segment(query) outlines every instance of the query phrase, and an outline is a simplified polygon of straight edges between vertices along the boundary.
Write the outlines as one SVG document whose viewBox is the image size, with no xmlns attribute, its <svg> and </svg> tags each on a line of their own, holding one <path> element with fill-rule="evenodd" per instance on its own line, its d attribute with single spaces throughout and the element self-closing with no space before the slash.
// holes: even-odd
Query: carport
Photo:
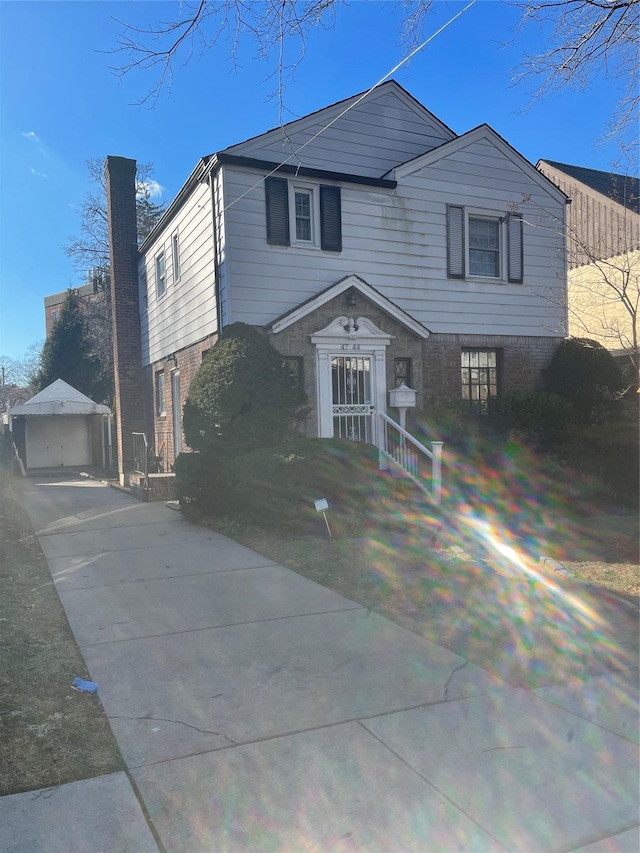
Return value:
<svg viewBox="0 0 640 853">
<path fill-rule="evenodd" d="M 97 404 L 62 379 L 58 379 L 25 403 L 13 407 L 9 413 L 9 426 L 20 457 L 26 469 L 90 466 L 111 467 L 112 452 L 111 429 L 111 410 L 105 405 Z"/>
</svg>

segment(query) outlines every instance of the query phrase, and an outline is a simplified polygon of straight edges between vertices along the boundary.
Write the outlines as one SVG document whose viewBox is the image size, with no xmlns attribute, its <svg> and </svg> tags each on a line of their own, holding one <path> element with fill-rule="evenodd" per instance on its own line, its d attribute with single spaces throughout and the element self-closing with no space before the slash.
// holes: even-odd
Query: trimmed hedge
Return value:
<svg viewBox="0 0 640 853">
<path fill-rule="evenodd" d="M 357 524 L 372 507 L 384 478 L 378 469 L 378 450 L 370 445 L 334 439 L 299 439 L 267 448 L 262 448 L 236 455 L 208 453 L 181 454 L 176 461 L 178 498 L 183 505 L 194 506 L 207 515 L 230 518 L 248 523 L 300 531 L 317 531 L 323 523 L 321 515 L 315 510 L 314 501 L 321 498 L 328 499 L 332 521 Z"/>
</svg>

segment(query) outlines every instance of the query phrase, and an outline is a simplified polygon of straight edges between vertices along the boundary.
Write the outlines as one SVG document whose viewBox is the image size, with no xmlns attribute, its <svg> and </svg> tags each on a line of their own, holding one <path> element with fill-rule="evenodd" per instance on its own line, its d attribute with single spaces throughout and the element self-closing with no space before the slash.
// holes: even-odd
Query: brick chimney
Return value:
<svg viewBox="0 0 640 853">
<path fill-rule="evenodd" d="M 117 449 L 118 471 L 121 485 L 126 485 L 125 476 L 133 471 L 133 449 L 132 432 L 143 432 L 143 406 L 141 352 L 141 334 L 139 308 L 136 191 L 135 183 L 136 160 L 108 155 L 105 162 L 108 231 L 110 254 L 110 280 L 115 378 L 115 411 L 117 431 Z"/>
</svg>

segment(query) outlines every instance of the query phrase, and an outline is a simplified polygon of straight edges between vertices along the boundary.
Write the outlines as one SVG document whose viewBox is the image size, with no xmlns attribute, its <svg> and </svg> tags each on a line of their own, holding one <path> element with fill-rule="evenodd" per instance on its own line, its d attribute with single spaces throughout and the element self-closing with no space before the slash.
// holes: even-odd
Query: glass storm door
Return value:
<svg viewBox="0 0 640 853">
<path fill-rule="evenodd" d="M 372 360 L 370 356 L 334 355 L 331 359 L 333 437 L 368 443 L 372 443 L 372 417 L 375 409 L 372 400 Z"/>
</svg>

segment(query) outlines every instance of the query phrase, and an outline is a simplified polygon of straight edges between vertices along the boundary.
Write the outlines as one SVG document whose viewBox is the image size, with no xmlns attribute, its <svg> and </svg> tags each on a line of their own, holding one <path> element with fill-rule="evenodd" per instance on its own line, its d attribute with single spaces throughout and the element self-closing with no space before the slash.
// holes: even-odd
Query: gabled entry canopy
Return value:
<svg viewBox="0 0 640 853">
<path fill-rule="evenodd" d="M 25 403 L 13 407 L 9 412 L 12 417 L 23 415 L 81 415 L 100 414 L 111 415 L 111 410 L 105 405 L 97 404 L 62 379 L 57 379 Z"/>
<path fill-rule="evenodd" d="M 419 337 L 425 339 L 429 337 L 429 330 L 406 312 L 358 276 L 352 273 L 310 299 L 306 300 L 291 311 L 277 318 L 271 325 L 271 333 L 277 333 L 282 331 L 328 302 L 335 297 L 351 288 L 356 289 L 384 311 L 413 332 Z"/>
</svg>

